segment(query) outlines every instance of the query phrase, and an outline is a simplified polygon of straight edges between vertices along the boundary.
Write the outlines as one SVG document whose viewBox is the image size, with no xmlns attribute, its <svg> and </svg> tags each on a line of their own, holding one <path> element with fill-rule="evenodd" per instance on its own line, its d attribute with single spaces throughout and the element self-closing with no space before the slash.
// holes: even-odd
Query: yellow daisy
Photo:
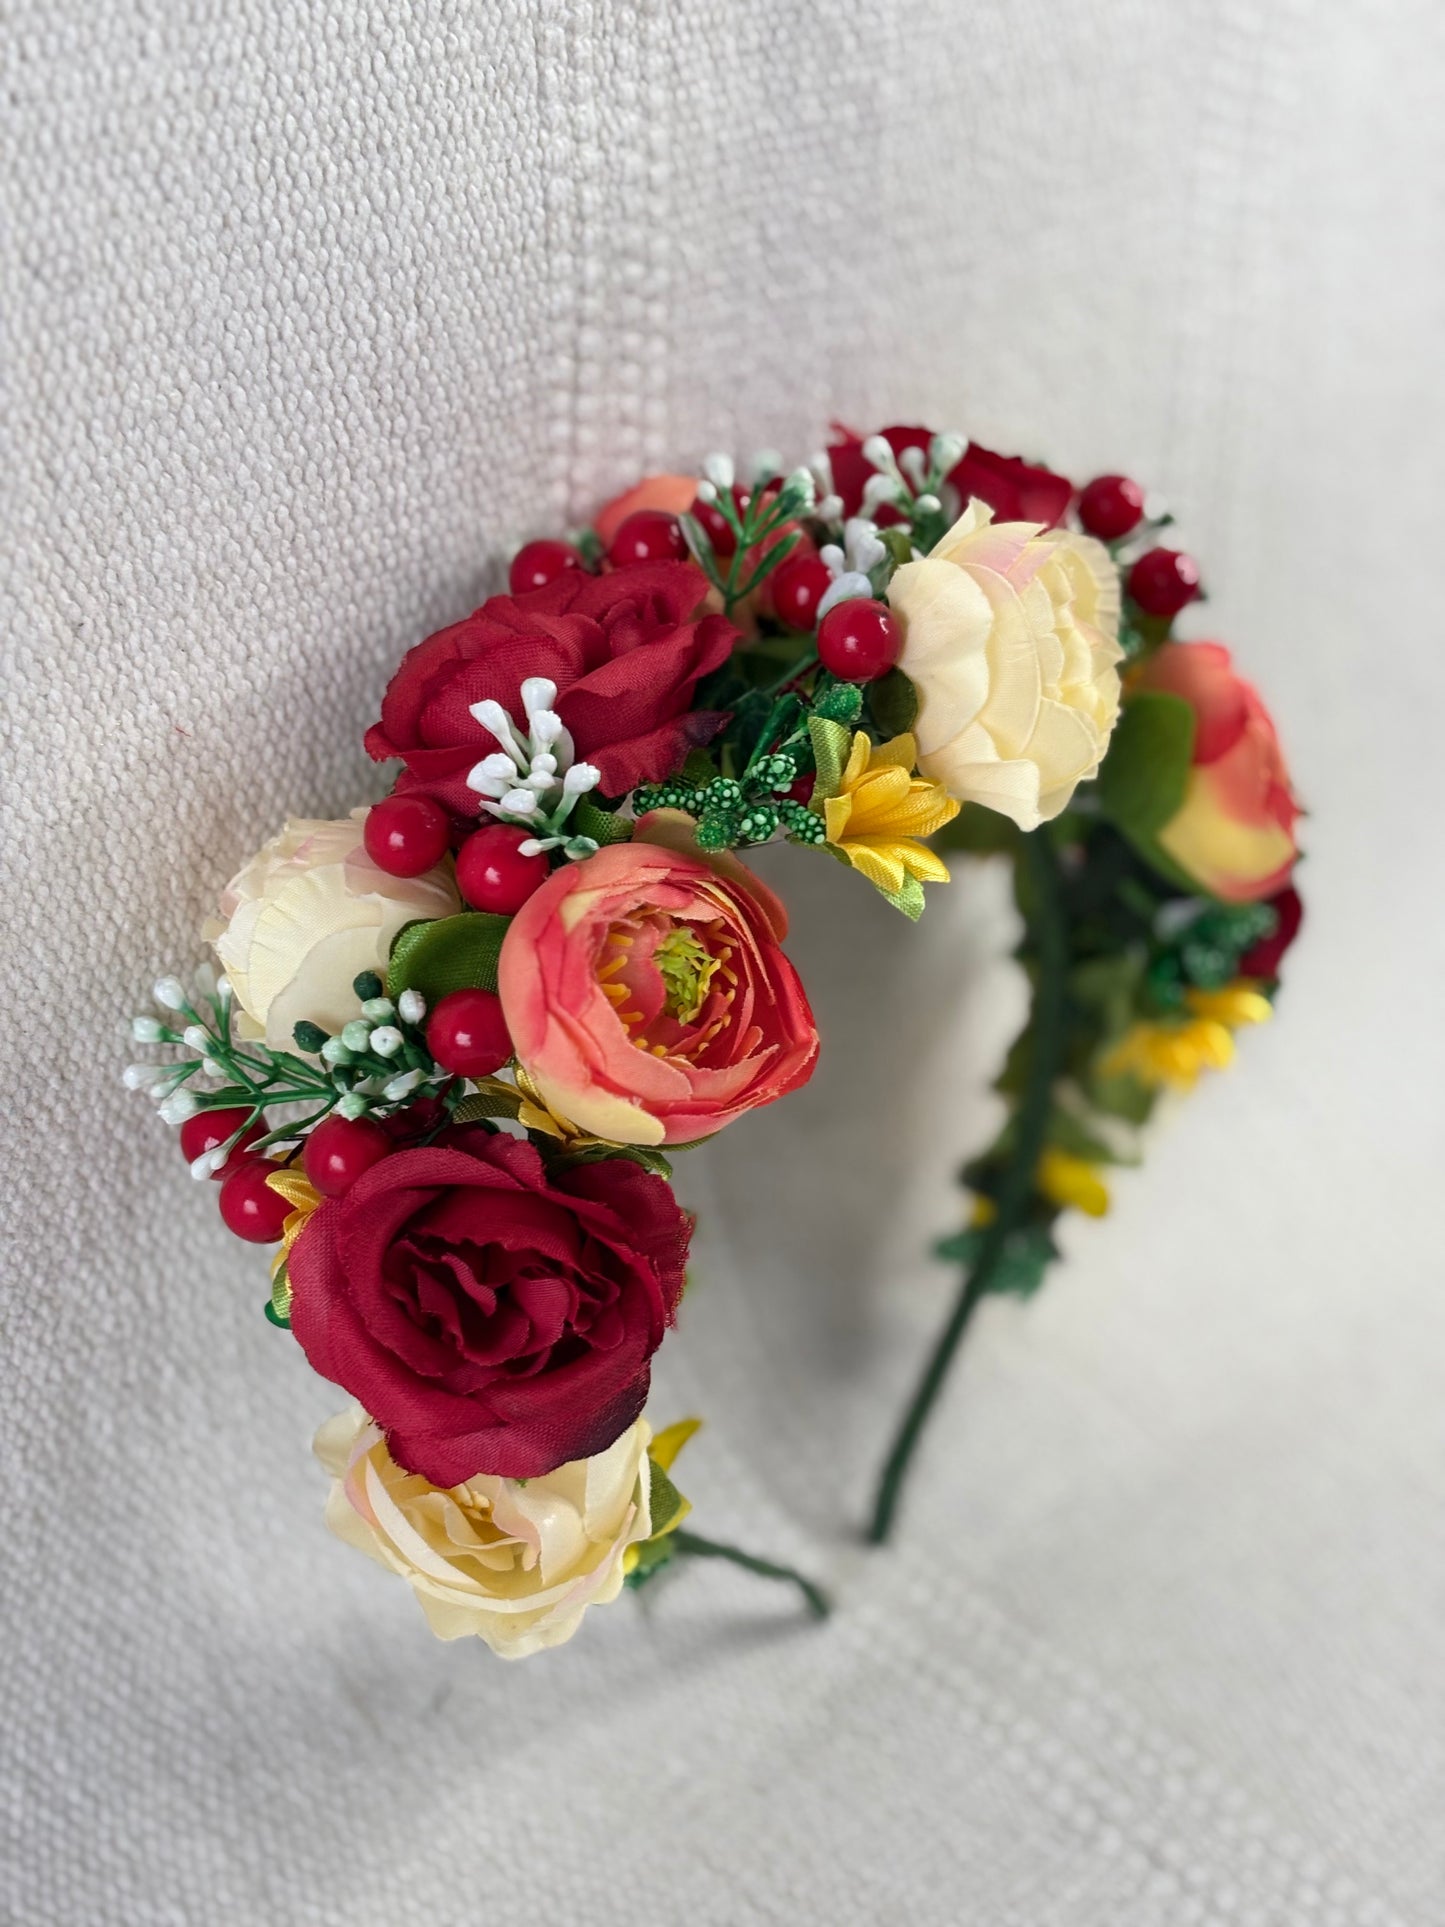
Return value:
<svg viewBox="0 0 1445 1927">
<path fill-rule="evenodd" d="M 957 815 L 960 805 L 938 784 L 915 774 L 916 744 L 910 733 L 875 747 L 863 731 L 855 733 L 849 759 L 841 774 L 838 792 L 824 801 L 827 840 L 876 887 L 893 896 L 902 890 L 910 876 L 921 882 L 948 882 L 950 873 L 939 857 L 916 838 L 932 834 Z"/>
</svg>

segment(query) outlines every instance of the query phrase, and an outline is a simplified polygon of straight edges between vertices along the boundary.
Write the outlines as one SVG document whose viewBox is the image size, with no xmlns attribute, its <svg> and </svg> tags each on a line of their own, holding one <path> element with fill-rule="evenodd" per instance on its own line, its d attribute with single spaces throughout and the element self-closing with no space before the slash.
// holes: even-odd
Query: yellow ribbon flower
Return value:
<svg viewBox="0 0 1445 1927">
<path fill-rule="evenodd" d="M 1192 1089 L 1203 1069 L 1223 1069 L 1233 1061 L 1235 1050 L 1232 1032 L 1244 1025 L 1265 1022 L 1273 1014 L 1270 1000 L 1243 978 L 1218 990 L 1189 989 L 1184 996 L 1190 1015 L 1181 1021 L 1164 1022 L 1145 1020 L 1135 1024 L 1104 1059 L 1101 1068 L 1105 1075 L 1130 1074 L 1149 1088 L 1168 1086 L 1185 1091 Z"/>
<path fill-rule="evenodd" d="M 1111 1207 L 1110 1193 L 1100 1174 L 1101 1166 L 1053 1147 L 1045 1147 L 1035 1171 L 1035 1182 L 1040 1193 L 1052 1203 L 1062 1208 L 1074 1208 L 1094 1217 L 1103 1217 Z M 977 1194 L 973 1200 L 970 1222 L 974 1229 L 984 1229 L 997 1218 L 997 1207 L 993 1199 L 984 1194 Z"/>
<path fill-rule="evenodd" d="M 823 803 L 827 841 L 884 894 L 897 895 L 911 877 L 920 882 L 948 882 L 950 873 L 938 855 L 915 839 L 935 832 L 959 813 L 960 804 L 948 795 L 941 784 L 914 774 L 917 754 L 913 734 L 904 734 L 876 747 L 862 730 L 854 734 L 851 752 L 841 775 L 838 791 Z"/>
<path fill-rule="evenodd" d="M 266 1185 L 293 1207 L 283 1222 L 282 1238 L 271 1265 L 271 1275 L 274 1281 L 282 1266 L 287 1263 L 292 1248 L 311 1215 L 323 1201 L 321 1196 L 298 1168 L 280 1167 L 265 1178 Z"/>
</svg>

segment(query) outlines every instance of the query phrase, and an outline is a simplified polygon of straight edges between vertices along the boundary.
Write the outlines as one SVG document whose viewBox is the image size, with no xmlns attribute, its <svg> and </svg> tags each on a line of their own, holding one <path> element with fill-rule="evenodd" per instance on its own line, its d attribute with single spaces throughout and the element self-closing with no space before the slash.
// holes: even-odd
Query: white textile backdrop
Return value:
<svg viewBox="0 0 1445 1927">
<path fill-rule="evenodd" d="M 987 1927 L 1435 1927 L 1445 1916 L 1445 1292 L 1439 1253 L 1442 915 L 1438 851 L 1445 34 L 1431 0 L 916 0 L 10 0 L 3 35 L 5 799 L 3 1425 L 0 1429 L 0 1912 L 20 1927 L 781 1922 Z M 924 1249 L 957 1221 L 950 1171 L 990 1126 L 987 1081 L 1021 1003 L 998 878 L 965 878 L 912 930 L 831 864 L 776 853 L 827 1049 L 811 1089 L 683 1164 L 682 1190 L 703 1212 L 698 1282 L 660 1364 L 657 1415 L 708 1414 L 683 1468 L 702 1529 L 796 1557 L 837 1588 L 840 1613 L 818 1632 L 767 1584 L 702 1567 L 592 1617 L 571 1647 L 518 1668 L 428 1637 L 408 1593 L 326 1534 L 309 1432 L 341 1400 L 262 1317 L 263 1262 L 229 1238 L 144 1103 L 120 1091 L 124 1016 L 159 969 L 187 962 L 213 890 L 287 813 L 334 814 L 381 789 L 359 746 L 390 663 L 494 584 L 509 544 L 575 517 L 636 472 L 727 446 L 809 452 L 832 415 L 863 425 L 921 417 L 1083 473 L 1122 468 L 1165 490 L 1207 569 L 1211 600 L 1188 627 L 1231 640 L 1275 707 L 1310 814 L 1307 927 L 1278 1020 L 1162 1130 L 1106 1222 L 1070 1224 L 1067 1263 L 1038 1300 L 989 1306 L 930 1434 L 894 1551 L 865 1556 L 853 1536 L 889 1423 L 951 1285 Z"/>
</svg>

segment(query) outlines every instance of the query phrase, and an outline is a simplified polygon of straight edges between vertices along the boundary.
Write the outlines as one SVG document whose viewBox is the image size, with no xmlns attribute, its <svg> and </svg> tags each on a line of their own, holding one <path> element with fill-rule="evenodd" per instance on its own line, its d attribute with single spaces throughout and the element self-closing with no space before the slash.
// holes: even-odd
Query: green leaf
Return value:
<svg viewBox="0 0 1445 1927">
<path fill-rule="evenodd" d="M 880 889 L 879 893 L 895 908 L 899 910 L 912 921 L 918 921 L 925 907 L 924 887 L 921 881 L 908 871 L 902 888 L 895 892 Z"/>
<path fill-rule="evenodd" d="M 1010 1235 L 988 1283 L 989 1292 L 1027 1297 L 1036 1291 L 1043 1281 L 1048 1264 L 1058 1253 L 1048 1227 L 1040 1222 L 1020 1227 Z M 983 1227 L 971 1227 L 935 1245 L 935 1256 L 971 1268 L 977 1261 L 987 1232 Z"/>
<path fill-rule="evenodd" d="M 636 1544 L 636 1562 L 624 1582 L 630 1589 L 636 1589 L 664 1568 L 671 1560 L 675 1551 L 675 1545 L 672 1536 L 657 1540 L 650 1540 Z"/>
<path fill-rule="evenodd" d="M 584 795 L 574 808 L 568 827 L 569 833 L 589 837 L 602 846 L 630 840 L 633 832 L 633 824 L 629 819 L 602 809 Z"/>
<path fill-rule="evenodd" d="M 1178 811 L 1183 802 L 1195 735 L 1193 708 L 1181 698 L 1162 692 L 1145 690 L 1126 701 L 1097 780 L 1098 795 L 1106 813 L 1129 840 L 1151 857 L 1154 839 Z"/>
<path fill-rule="evenodd" d="M 499 1091 L 473 1092 L 460 1100 L 452 1114 L 452 1122 L 463 1124 L 502 1117 L 517 1118 L 522 1100 L 521 1093 L 506 1095 Z"/>
<path fill-rule="evenodd" d="M 934 839 L 935 846 L 942 850 L 960 850 L 974 855 L 1014 854 L 1022 833 L 1010 818 L 976 803 L 966 803 L 955 818 L 943 826 Z"/>
<path fill-rule="evenodd" d="M 810 801 L 811 807 L 820 810 L 822 803 L 837 793 L 851 748 L 852 732 L 841 723 L 815 715 L 809 716 L 807 728 L 813 749 L 817 774 Z"/>
<path fill-rule="evenodd" d="M 1056 1104 L 1051 1111 L 1046 1133 L 1047 1144 L 1074 1157 L 1090 1163 L 1114 1165 L 1121 1161 L 1112 1148 L 1092 1132 L 1075 1113 Z"/>
<path fill-rule="evenodd" d="M 687 1503 L 674 1485 L 666 1471 L 649 1457 L 647 1462 L 650 1473 L 650 1507 L 653 1538 L 662 1534 L 684 1509 Z"/>
<path fill-rule="evenodd" d="M 916 719 L 919 705 L 916 687 L 902 671 L 895 667 L 868 688 L 868 702 L 873 717 L 884 738 L 891 739 L 912 730 Z"/>
<path fill-rule="evenodd" d="M 279 1267 L 273 1282 L 271 1294 L 264 1307 L 267 1319 L 281 1329 L 290 1329 L 290 1315 L 292 1295 L 287 1266 L 283 1264 Z"/>
<path fill-rule="evenodd" d="M 472 987 L 496 991 L 498 957 L 511 918 L 483 912 L 467 912 L 449 918 L 411 923 L 403 927 L 393 945 L 387 974 L 387 994 L 394 999 L 408 988 L 417 990 L 431 1006 L 455 990 Z"/>
<path fill-rule="evenodd" d="M 1156 1094 L 1132 1075 L 1119 1074 L 1106 1077 L 1100 1076 L 1088 1079 L 1087 1094 L 1093 1107 L 1105 1115 L 1118 1117 L 1132 1124 L 1141 1125 L 1150 1117 L 1156 1101 Z"/>
</svg>

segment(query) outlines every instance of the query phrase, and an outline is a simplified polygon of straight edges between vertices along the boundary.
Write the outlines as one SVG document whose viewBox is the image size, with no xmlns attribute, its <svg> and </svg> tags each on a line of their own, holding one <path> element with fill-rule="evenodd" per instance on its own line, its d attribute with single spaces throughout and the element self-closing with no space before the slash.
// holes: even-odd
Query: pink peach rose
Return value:
<svg viewBox="0 0 1445 1927">
<path fill-rule="evenodd" d="M 1246 902 L 1273 896 L 1283 887 L 1299 854 L 1294 829 L 1299 814 L 1273 722 L 1256 690 L 1235 672 L 1228 649 L 1216 642 L 1170 642 L 1148 659 L 1132 683 L 1134 688 L 1158 691 L 1184 699 L 1194 711 L 1196 728 L 1190 769 L 1183 804 L 1157 837 L 1163 852 L 1212 894 L 1227 901 Z"/>
<path fill-rule="evenodd" d="M 787 922 L 777 898 L 730 856 L 705 859 L 683 845 L 691 827 L 688 818 L 657 811 L 639 825 L 639 837 L 557 870 L 515 915 L 501 949 L 498 988 L 518 1060 L 552 1111 L 589 1133 L 614 1142 L 647 1145 L 686 1143 L 712 1134 L 746 1110 L 774 1101 L 806 1082 L 819 1052 L 815 1024 L 799 979 L 779 946 Z"/>
</svg>

